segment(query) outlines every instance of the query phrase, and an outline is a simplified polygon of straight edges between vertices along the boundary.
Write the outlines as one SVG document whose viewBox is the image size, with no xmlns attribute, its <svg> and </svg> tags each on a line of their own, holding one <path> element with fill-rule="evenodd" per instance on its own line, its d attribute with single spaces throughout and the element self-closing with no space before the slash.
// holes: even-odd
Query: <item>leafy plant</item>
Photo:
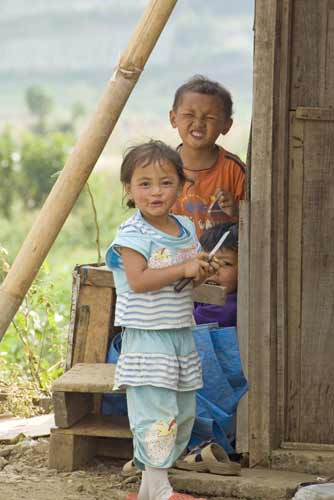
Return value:
<svg viewBox="0 0 334 500">
<path fill-rule="evenodd" d="M 72 135 L 57 132 L 55 133 L 50 133 L 45 136 L 41 136 L 30 133 L 23 134 L 20 152 L 21 157 L 20 166 L 21 168 L 18 188 L 26 207 L 33 208 L 31 207 L 40 206 L 50 191 L 55 180 L 53 174 L 63 168 L 64 163 L 69 150 L 73 143 L 73 139 Z"/>
<path fill-rule="evenodd" d="M 50 278 L 50 271 L 48 265 L 45 261 L 41 270 L 26 296 L 1 344 L 2 351 L 0 355 L 5 355 L 2 361 L 3 365 L 0 378 L 4 381 L 9 379 L 15 374 L 18 378 L 30 380 L 38 390 L 49 393 L 51 382 L 62 373 L 65 354 L 66 327 L 68 319 L 63 306 L 56 301 L 55 287 Z M 0 270 L 3 278 L 8 271 L 9 267 L 7 251 L 0 244 Z"/>
</svg>

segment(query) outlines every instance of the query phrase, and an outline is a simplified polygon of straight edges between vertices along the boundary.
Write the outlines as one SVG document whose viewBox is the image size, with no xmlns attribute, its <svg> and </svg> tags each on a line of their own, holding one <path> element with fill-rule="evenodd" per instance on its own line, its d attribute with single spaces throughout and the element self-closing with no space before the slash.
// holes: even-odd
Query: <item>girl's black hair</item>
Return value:
<svg viewBox="0 0 334 500">
<path fill-rule="evenodd" d="M 144 167 L 156 163 L 161 164 L 166 161 L 174 165 L 181 184 L 182 186 L 188 180 L 184 173 L 182 160 L 178 152 L 160 140 L 153 140 L 153 139 L 146 143 L 130 147 L 125 153 L 121 166 L 120 175 L 120 179 L 123 185 L 129 184 L 136 166 Z M 135 205 L 133 200 L 127 200 L 127 206 L 134 209 Z"/>
<path fill-rule="evenodd" d="M 238 251 L 238 224 L 230 222 L 224 222 L 226 223 L 221 223 L 214 226 L 205 231 L 200 238 L 200 242 L 203 248 L 206 252 L 210 252 L 218 242 L 222 235 L 228 231 L 230 232 L 229 234 L 223 243 L 221 249 L 225 248 L 230 249 L 236 252 Z"/>
<path fill-rule="evenodd" d="M 232 117 L 233 111 L 233 103 L 231 93 L 219 83 L 215 81 L 213 81 L 202 75 L 195 75 L 186 82 L 186 83 L 179 87 L 176 92 L 174 98 L 173 107 L 173 111 L 176 112 L 182 98 L 185 93 L 191 92 L 208 95 L 213 95 L 218 97 L 221 101 L 223 106 L 223 110 L 226 118 L 229 119 Z"/>
</svg>

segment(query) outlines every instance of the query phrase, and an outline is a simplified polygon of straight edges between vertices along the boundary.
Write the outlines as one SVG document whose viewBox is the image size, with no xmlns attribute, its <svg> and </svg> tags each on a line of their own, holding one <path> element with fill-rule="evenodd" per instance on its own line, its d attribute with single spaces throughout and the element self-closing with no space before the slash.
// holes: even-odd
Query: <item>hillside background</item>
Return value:
<svg viewBox="0 0 334 500">
<path fill-rule="evenodd" d="M 47 394 L 53 381 L 63 372 L 66 353 L 73 269 L 76 264 L 101 263 L 120 222 L 129 216 L 129 212 L 122 204 L 123 194 L 118 177 L 121 155 L 127 146 L 153 137 L 164 140 L 174 147 L 180 140 L 169 124 L 168 115 L 176 88 L 197 72 L 223 83 L 232 93 L 234 100 L 234 125 L 223 141 L 224 146 L 245 159 L 251 119 L 252 79 L 253 0 L 179 0 L 176 7 L 149 60 L 89 181 L 71 212 L 30 290 L 1 343 L 0 370 L 0 387 L 15 394 L 14 405 L 4 409 L 20 416 L 32 415 L 34 392 L 16 384 L 26 380 L 34 390 Z M 0 283 L 4 279 L 68 156 L 82 127 L 97 103 L 146 5 L 149 0 L 0 0 Z M 17 403 L 17 394 L 22 395 L 22 403 Z M 36 105 L 36 85 L 39 93 Z"/>
<path fill-rule="evenodd" d="M 147 0 L 35 0 L 1 0 L 0 35 L 0 128 L 10 121 L 19 130 L 24 129 L 29 120 L 24 98 L 26 89 L 33 84 L 42 84 L 52 96 L 56 104 L 54 114 L 59 118 L 66 118 L 70 105 L 79 100 L 84 105 L 87 115 L 93 109 L 130 37 L 133 30 L 147 4 Z M 251 109 L 252 75 L 253 0 L 180 0 L 153 52 L 106 149 L 103 163 L 108 166 L 108 157 L 120 154 L 129 144 L 153 137 L 164 139 L 174 146 L 178 140 L 176 134 L 168 125 L 168 115 L 175 89 L 193 74 L 200 73 L 223 83 L 232 93 L 234 100 L 234 126 L 224 142 L 225 146 L 244 158 L 247 146 Z"/>
</svg>

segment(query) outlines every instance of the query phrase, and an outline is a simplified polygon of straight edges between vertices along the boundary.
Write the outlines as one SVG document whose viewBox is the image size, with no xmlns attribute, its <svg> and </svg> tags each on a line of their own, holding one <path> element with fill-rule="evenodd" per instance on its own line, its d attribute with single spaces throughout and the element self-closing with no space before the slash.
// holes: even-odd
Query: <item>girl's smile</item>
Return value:
<svg viewBox="0 0 334 500">
<path fill-rule="evenodd" d="M 171 208 L 175 202 L 178 194 L 182 187 L 179 177 L 173 164 L 165 160 L 163 163 L 157 163 L 145 165 L 137 165 L 133 173 L 130 183 L 126 185 L 126 192 L 128 197 L 133 200 L 136 206 L 141 212 L 145 219 L 155 227 L 160 227 L 169 220 L 168 215 Z"/>
</svg>

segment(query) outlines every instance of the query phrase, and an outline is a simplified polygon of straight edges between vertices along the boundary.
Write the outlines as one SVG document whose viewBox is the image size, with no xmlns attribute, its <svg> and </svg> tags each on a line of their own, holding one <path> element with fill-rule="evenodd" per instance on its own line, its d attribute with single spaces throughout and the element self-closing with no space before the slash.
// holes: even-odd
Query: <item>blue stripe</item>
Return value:
<svg viewBox="0 0 334 500">
<path fill-rule="evenodd" d="M 120 362 L 123 362 L 126 358 L 126 361 L 139 360 L 143 360 L 148 361 L 152 359 L 154 361 L 159 360 L 159 359 L 177 363 L 177 364 L 181 364 L 186 363 L 195 359 L 199 359 L 199 354 L 195 351 L 194 351 L 184 356 L 150 352 L 132 352 L 122 353 L 120 357 Z"/>
<path fill-rule="evenodd" d="M 125 314 L 120 317 L 117 315 L 117 319 L 121 319 L 128 321 L 127 326 L 135 325 L 141 325 L 142 329 L 144 324 L 146 330 L 149 325 L 154 325 L 159 328 L 159 324 L 164 324 L 172 326 L 178 325 L 183 320 L 185 321 L 184 326 L 189 326 L 189 322 L 191 318 L 191 314 L 185 314 L 181 316 L 176 316 L 172 319 L 167 316 L 158 317 L 156 316 L 148 317 L 144 315 L 143 316 L 132 314 Z M 138 329 L 141 326 L 137 326 Z"/>
<path fill-rule="evenodd" d="M 167 373 L 171 370 L 164 370 L 157 373 L 157 370 L 147 371 L 138 373 L 138 370 L 132 370 L 127 367 L 125 368 L 120 368 L 118 377 L 136 378 L 141 377 L 139 378 L 147 377 L 162 378 L 160 377 L 166 378 L 166 377 L 170 380 L 181 380 L 185 383 L 197 378 L 202 374 L 201 370 L 199 366 L 197 366 L 196 369 L 186 374 L 183 374 L 182 371 L 175 373 L 174 369 L 171 373 Z"/>
<path fill-rule="evenodd" d="M 127 382 L 142 382 L 143 380 L 148 381 L 156 381 L 160 380 L 162 382 L 166 382 L 171 385 L 176 385 L 171 383 L 174 379 L 175 382 L 179 381 L 180 386 L 189 386 L 197 380 L 201 380 L 201 374 L 197 374 L 197 375 L 182 382 L 178 377 L 171 377 L 162 375 L 156 376 L 152 376 L 144 374 L 136 377 L 132 377 L 122 373 L 116 377 L 116 382 L 121 384 L 125 384 L 127 380 Z"/>
<path fill-rule="evenodd" d="M 195 359 L 199 360 L 200 359 L 197 351 L 193 351 L 188 354 L 183 356 L 181 355 L 174 355 L 161 353 L 143 352 L 129 352 L 120 354 L 119 362 L 129 361 L 136 360 L 145 360 L 145 362 L 151 360 L 151 359 L 155 361 L 160 359 L 164 361 L 173 362 L 179 364 L 177 365 L 187 363 Z"/>
<path fill-rule="evenodd" d="M 188 317 L 192 315 L 192 310 L 189 310 L 189 307 L 183 307 L 179 310 L 175 310 L 174 308 L 164 309 L 161 311 L 157 310 L 157 308 L 150 308 L 150 312 L 146 311 L 145 313 L 145 309 L 139 309 L 135 307 L 128 307 L 130 308 L 123 307 L 116 310 L 118 314 L 120 313 L 125 315 L 131 317 L 135 315 L 141 316 L 144 320 L 148 317 L 157 318 L 157 319 L 165 317 L 169 319 L 173 319 L 177 318 Z"/>
<path fill-rule="evenodd" d="M 118 305 L 122 306 L 127 304 L 132 307 L 136 306 L 145 307 L 167 306 L 171 307 L 173 305 L 168 297 L 161 297 L 153 298 L 149 297 L 145 300 L 140 297 L 132 297 L 128 302 L 124 301 L 118 301 Z M 193 303 L 190 297 L 181 297 L 176 303 L 180 304 L 188 305 Z M 173 297 L 174 301 L 175 303 L 175 297 Z"/>
<path fill-rule="evenodd" d="M 129 360 L 128 358 L 124 358 L 118 361 L 118 369 L 126 369 L 135 370 L 138 365 L 141 367 L 136 369 L 142 369 L 153 370 L 168 370 L 184 372 L 189 371 L 196 369 L 200 366 L 200 359 L 193 359 L 186 363 L 172 363 L 164 362 L 164 360 L 160 360 L 155 362 L 149 362 L 142 360 L 139 361 L 135 360 Z"/>
<path fill-rule="evenodd" d="M 136 304 L 130 304 L 127 306 L 122 304 L 117 309 L 118 312 L 128 311 L 132 313 L 137 311 L 139 314 L 144 315 L 145 313 L 151 316 L 153 315 L 155 316 L 164 315 L 172 313 L 173 315 L 182 316 L 186 311 L 188 314 L 192 314 L 192 308 L 187 304 L 181 304 L 180 308 L 175 306 L 177 305 L 169 304 L 163 305 L 160 311 L 160 306 L 156 305 L 149 305 L 146 309 L 144 305 L 140 306 Z"/>
<path fill-rule="evenodd" d="M 189 364 L 182 366 L 176 363 L 174 364 L 172 363 L 168 364 L 160 362 L 161 363 L 150 363 L 143 361 L 139 362 L 126 360 L 122 361 L 118 369 L 124 369 L 128 370 L 135 371 L 139 369 L 143 369 L 149 370 L 154 365 L 159 365 L 153 371 L 160 370 L 175 372 L 175 370 L 182 372 L 188 371 L 186 372 L 192 373 L 193 369 L 197 369 L 201 366 L 199 360 L 192 360 Z M 140 368 L 136 368 L 134 365 L 139 366 L 140 364 Z"/>
</svg>

